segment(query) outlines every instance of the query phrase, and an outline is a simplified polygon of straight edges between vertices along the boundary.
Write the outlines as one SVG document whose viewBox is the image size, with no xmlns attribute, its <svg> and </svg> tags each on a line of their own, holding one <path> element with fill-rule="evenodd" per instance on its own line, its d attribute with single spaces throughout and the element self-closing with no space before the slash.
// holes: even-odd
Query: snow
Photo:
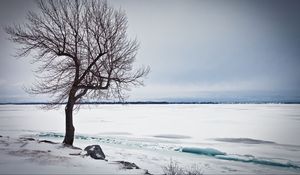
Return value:
<svg viewBox="0 0 300 175">
<path fill-rule="evenodd" d="M 198 166 L 206 174 L 300 174 L 300 140 L 296 138 L 300 135 L 300 105 L 294 104 L 226 104 L 194 105 L 99 105 L 83 106 L 74 116 L 75 133 L 76 137 L 74 145 L 83 149 L 89 145 L 99 144 L 106 156 L 107 161 L 95 160 L 88 157 L 72 156 L 68 153 L 79 153 L 72 149 L 62 148 L 58 145 L 30 141 L 22 147 L 22 143 L 18 143 L 21 137 L 31 137 L 37 140 L 50 140 L 56 142 L 62 142 L 64 134 L 64 114 L 63 107 L 56 111 L 44 111 L 33 105 L 0 105 L 0 133 L 1 137 L 0 150 L 0 173 L 12 172 L 17 173 L 25 172 L 30 173 L 37 173 L 41 171 L 52 173 L 103 173 L 118 174 L 135 173 L 142 174 L 147 170 L 153 174 L 162 174 L 164 166 L 168 165 L 171 160 L 176 161 L 182 167 Z M 128 170 L 120 169 L 120 164 L 116 164 L 116 161 L 126 161 L 134 163 L 142 170 Z M 11 137 L 8 141 L 2 142 L 7 136 Z M 16 169 L 14 164 L 21 164 Z M 33 152 L 37 150 L 47 152 Z M 51 150 L 50 154 L 46 150 Z M 24 151 L 25 147 L 28 151 Z"/>
<path fill-rule="evenodd" d="M 96 160 L 89 157 L 77 156 L 73 156 L 80 154 L 81 150 L 76 149 L 63 146 L 63 144 L 55 144 L 43 143 L 35 140 L 33 141 L 23 140 L 19 138 L 12 138 L 4 136 L 0 138 L 0 154 L 1 158 L 0 167 L 0 173 L 3 174 L 72 174 L 132 174 L 143 174 L 145 170 L 140 170 L 136 169 L 132 170 L 126 170 L 121 168 L 121 165 L 113 162 L 107 161 Z"/>
</svg>

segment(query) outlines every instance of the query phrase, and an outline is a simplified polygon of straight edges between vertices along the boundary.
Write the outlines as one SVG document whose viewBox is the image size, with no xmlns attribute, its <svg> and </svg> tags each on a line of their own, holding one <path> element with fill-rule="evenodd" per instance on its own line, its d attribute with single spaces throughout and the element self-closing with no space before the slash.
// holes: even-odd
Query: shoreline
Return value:
<svg viewBox="0 0 300 175">
<path fill-rule="evenodd" d="M 48 174 L 64 173 L 71 174 L 87 174 L 91 173 L 102 174 L 150 174 L 148 171 L 140 168 L 138 166 L 134 167 L 135 162 L 129 162 L 125 160 L 121 160 L 117 161 L 108 159 L 104 160 L 96 160 L 85 154 L 84 150 L 75 146 L 65 146 L 64 144 L 47 140 L 30 137 L 22 137 L 16 138 L 8 136 L 0 135 L 0 152 L 1 158 L 0 167 L 0 174 L 21 174 L 26 173 L 33 174 L 37 173 Z M 14 167 L 17 163 L 18 167 Z"/>
</svg>

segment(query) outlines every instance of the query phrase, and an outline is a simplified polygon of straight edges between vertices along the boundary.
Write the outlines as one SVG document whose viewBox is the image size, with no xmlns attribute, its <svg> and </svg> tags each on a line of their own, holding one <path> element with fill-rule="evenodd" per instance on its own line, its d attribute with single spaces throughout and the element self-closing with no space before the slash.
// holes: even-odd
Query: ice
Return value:
<svg viewBox="0 0 300 175">
<path fill-rule="evenodd" d="M 226 153 L 225 153 L 213 148 L 201 148 L 189 147 L 185 147 L 181 149 L 181 152 L 190 153 L 198 154 L 203 155 L 213 156 L 222 155 L 226 155 Z"/>
<path fill-rule="evenodd" d="M 163 174 L 162 167 L 170 163 L 170 159 L 178 161 L 181 166 L 199 165 L 205 174 L 267 174 L 300 174 L 300 140 L 295 138 L 299 137 L 300 119 L 300 105 L 294 104 L 223 104 L 159 105 L 155 105 L 100 105 L 82 106 L 80 110 L 74 114 L 75 138 L 74 145 L 84 149 L 86 145 L 100 144 L 109 161 L 127 161 L 132 162 L 154 174 Z M 62 142 L 64 135 L 65 120 L 63 108 L 52 111 L 44 111 L 33 105 L 0 105 L 0 135 L 6 137 L 19 138 L 23 136 L 58 142 Z M 13 163 L 17 162 L 24 163 L 23 158 L 19 159 L 12 155 L 4 154 L 1 149 L 0 168 L 9 167 L 7 162 Z M 56 172 L 60 170 L 64 173 L 65 167 L 77 165 L 74 161 L 67 165 L 63 164 L 58 168 L 54 168 Z M 18 154 L 27 154 L 18 147 L 13 150 Z M 30 173 L 27 160 L 24 167 Z M 76 172 L 74 167 L 71 172 Z M 80 164 L 84 167 L 89 165 Z M 217 153 L 226 153 L 221 155 Z"/>
<path fill-rule="evenodd" d="M 249 155 L 243 155 L 245 156 L 237 155 L 216 155 L 216 158 L 225 160 L 238 161 L 248 163 L 252 163 L 264 165 L 274 166 L 292 168 L 300 168 L 300 166 L 295 163 L 288 160 L 280 159 L 275 159 L 261 158 L 257 158 L 253 156 Z"/>
<path fill-rule="evenodd" d="M 230 142 L 250 144 L 276 144 L 275 142 L 263 140 L 260 140 L 248 138 L 217 138 L 213 140 L 224 142 Z"/>
<path fill-rule="evenodd" d="M 159 135 L 154 135 L 153 137 L 161 138 L 176 139 L 187 139 L 192 137 L 183 135 L 170 134 L 163 134 Z"/>
</svg>

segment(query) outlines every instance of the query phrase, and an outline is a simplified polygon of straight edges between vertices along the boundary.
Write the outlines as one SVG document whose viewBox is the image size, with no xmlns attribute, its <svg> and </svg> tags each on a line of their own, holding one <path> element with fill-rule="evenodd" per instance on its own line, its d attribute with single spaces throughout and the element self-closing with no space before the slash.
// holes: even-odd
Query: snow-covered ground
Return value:
<svg viewBox="0 0 300 175">
<path fill-rule="evenodd" d="M 5 136 L 0 137 L 0 173 L 3 174 L 145 174 L 145 170 L 140 169 L 136 169 L 128 170 L 123 168 L 122 164 L 112 161 L 96 160 L 84 155 L 84 151 L 74 148 L 67 147 L 60 143 L 46 143 L 41 140 L 37 140 L 30 137 L 21 137 L 17 139 Z"/>
<path fill-rule="evenodd" d="M 37 158 L 45 156 L 32 156 L 28 151 L 24 153 L 20 137 L 30 137 L 40 140 L 44 139 L 59 142 L 63 141 L 64 127 L 64 113 L 63 108 L 52 111 L 44 111 L 33 105 L 0 105 L 0 133 L 1 137 L 0 150 L 0 173 L 28 173 L 32 172 L 41 173 L 51 173 L 55 172 L 70 173 L 106 173 L 110 170 L 112 174 L 121 173 L 133 173 L 143 174 L 146 169 L 153 174 L 163 174 L 163 169 L 171 160 L 176 162 L 183 167 L 198 166 L 204 174 L 300 174 L 300 168 L 300 117 L 300 105 L 274 104 L 220 104 L 204 105 L 100 105 L 82 106 L 79 112 L 75 113 L 74 120 L 76 136 L 74 145 L 83 149 L 88 145 L 100 144 L 109 161 L 94 160 L 87 157 L 75 157 L 69 155 L 70 149 L 60 149 L 59 144 L 48 149 L 45 143 L 32 142 L 27 141 L 24 147 L 29 150 L 51 150 L 50 154 L 55 157 L 61 154 L 66 158 L 52 160 L 50 155 L 50 161 Z M 122 170 L 112 162 L 121 160 L 136 163 L 143 170 Z M 23 164 L 16 168 L 15 164 Z M 15 152 L 22 152 L 19 154 L 12 154 Z"/>
</svg>

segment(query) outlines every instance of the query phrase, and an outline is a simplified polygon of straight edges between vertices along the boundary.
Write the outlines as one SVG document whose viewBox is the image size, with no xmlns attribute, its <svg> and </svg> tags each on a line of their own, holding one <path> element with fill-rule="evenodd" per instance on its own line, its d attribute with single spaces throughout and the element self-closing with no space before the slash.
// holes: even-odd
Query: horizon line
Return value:
<svg viewBox="0 0 300 175">
<path fill-rule="evenodd" d="M 134 104 L 132 105 L 139 104 L 300 104 L 300 101 L 253 101 L 247 100 L 249 101 L 244 100 L 246 101 L 127 101 L 121 102 L 123 101 L 112 102 L 106 101 L 88 102 L 84 102 L 76 103 L 76 105 L 81 104 L 81 105 L 85 105 L 110 104 Z M 40 102 L 0 102 L 0 105 L 46 105 L 50 104 L 59 105 L 64 105 L 68 103 L 66 102 L 60 103 Z"/>
</svg>

